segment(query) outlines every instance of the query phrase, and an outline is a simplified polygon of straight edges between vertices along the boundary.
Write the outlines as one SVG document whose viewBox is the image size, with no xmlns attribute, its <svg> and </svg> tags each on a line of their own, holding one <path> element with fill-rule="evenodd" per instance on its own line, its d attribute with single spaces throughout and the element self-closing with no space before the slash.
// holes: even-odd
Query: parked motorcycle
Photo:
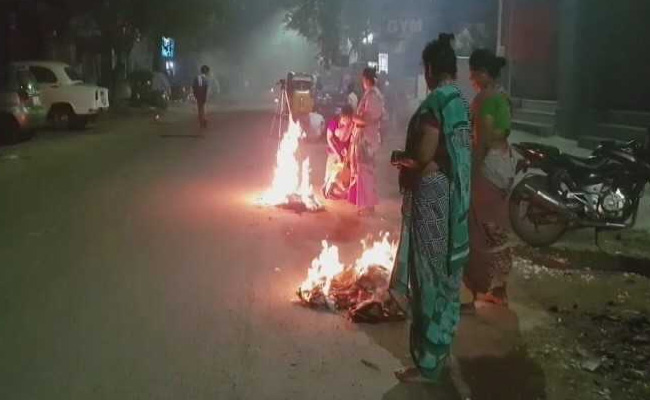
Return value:
<svg viewBox="0 0 650 400">
<path fill-rule="evenodd" d="M 604 230 L 622 230 L 635 226 L 640 201 L 646 185 L 650 180 L 650 129 L 645 142 L 631 141 L 626 143 L 604 142 L 587 158 L 576 157 L 562 152 L 555 147 L 534 143 L 513 144 L 513 148 L 522 156 L 517 165 L 517 172 L 526 174 L 513 189 L 509 203 L 509 212 L 513 231 L 525 242 L 536 247 L 543 247 L 556 243 L 569 229 L 596 228 L 596 244 L 598 244 L 598 233 Z"/>
</svg>

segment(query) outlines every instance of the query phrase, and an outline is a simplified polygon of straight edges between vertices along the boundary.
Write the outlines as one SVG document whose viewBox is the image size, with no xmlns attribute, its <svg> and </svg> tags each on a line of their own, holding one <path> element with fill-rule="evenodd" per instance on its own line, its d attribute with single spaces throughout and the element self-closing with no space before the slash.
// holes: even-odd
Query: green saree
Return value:
<svg viewBox="0 0 650 400">
<path fill-rule="evenodd" d="M 417 110 L 410 123 L 407 138 L 406 154 L 414 154 L 419 143 L 419 118 L 424 115 L 433 116 L 440 126 L 440 141 L 444 140 L 451 166 L 448 175 L 438 171 L 435 175 L 411 177 L 403 187 L 404 196 L 402 210 L 403 221 L 399 248 L 391 282 L 391 292 L 398 303 L 410 311 L 412 321 L 410 337 L 411 356 L 424 377 L 435 380 L 445 365 L 460 317 L 460 286 L 469 255 L 468 215 L 470 200 L 471 151 L 469 113 L 467 104 L 456 85 L 444 85 L 433 91 Z"/>
</svg>

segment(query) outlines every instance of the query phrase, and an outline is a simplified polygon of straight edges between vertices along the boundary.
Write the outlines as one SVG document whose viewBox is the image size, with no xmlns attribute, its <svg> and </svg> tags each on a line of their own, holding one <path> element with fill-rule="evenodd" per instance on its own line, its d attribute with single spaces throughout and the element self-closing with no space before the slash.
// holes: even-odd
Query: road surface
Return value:
<svg viewBox="0 0 650 400">
<path fill-rule="evenodd" d="M 269 113 L 237 111 L 213 114 L 210 129 L 200 136 L 190 113 L 176 110 L 159 124 L 146 117 L 113 121 L 82 133 L 51 132 L 15 147 L 0 149 L 0 261 L 0 398 L 9 400 L 58 399 L 413 399 L 460 399 L 449 379 L 438 385 L 398 385 L 391 372 L 408 362 L 407 325 L 402 323 L 368 326 L 355 325 L 334 314 L 307 309 L 295 304 L 295 291 L 324 238 L 338 244 L 347 262 L 357 256 L 358 241 L 368 234 L 397 230 L 399 203 L 394 172 L 387 163 L 381 163 L 383 205 L 375 219 L 359 220 L 346 204 L 329 204 L 327 212 L 301 215 L 277 209 L 256 208 L 251 202 L 270 183 L 276 144 L 268 135 Z M 527 312 L 496 311 L 462 324 L 456 352 L 463 359 L 468 382 L 492 399 L 544 398 L 544 375 L 523 352 L 513 353 L 521 326 L 532 326 L 543 317 Z M 312 154 L 315 186 L 320 186 L 325 158 L 323 144 L 309 144 L 304 150 Z"/>
</svg>

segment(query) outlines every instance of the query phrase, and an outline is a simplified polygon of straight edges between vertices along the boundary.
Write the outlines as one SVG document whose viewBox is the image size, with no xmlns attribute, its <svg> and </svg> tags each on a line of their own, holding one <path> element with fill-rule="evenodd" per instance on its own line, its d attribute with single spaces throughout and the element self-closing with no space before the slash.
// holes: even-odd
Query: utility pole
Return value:
<svg viewBox="0 0 650 400">
<path fill-rule="evenodd" d="M 503 33 L 503 20 L 504 4 L 504 0 L 498 0 L 498 9 L 497 32 L 497 37 L 496 54 L 499 56 L 504 56 L 505 54 L 503 46 L 503 39 L 502 41 Z"/>
</svg>

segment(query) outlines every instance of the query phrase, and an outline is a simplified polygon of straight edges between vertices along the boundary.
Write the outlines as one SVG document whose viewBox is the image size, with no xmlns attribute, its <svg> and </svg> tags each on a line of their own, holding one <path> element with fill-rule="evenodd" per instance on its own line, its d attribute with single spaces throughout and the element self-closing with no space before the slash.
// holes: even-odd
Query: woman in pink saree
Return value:
<svg viewBox="0 0 650 400">
<path fill-rule="evenodd" d="M 378 202 L 375 168 L 375 157 L 380 145 L 380 127 L 384 112 L 384 97 L 376 86 L 377 79 L 376 70 L 372 68 L 366 68 L 361 76 L 364 89 L 364 95 L 360 101 L 354 121 L 356 127 L 352 135 L 350 147 L 350 162 L 351 180 L 348 200 L 357 207 L 359 216 L 372 215 Z"/>
</svg>

